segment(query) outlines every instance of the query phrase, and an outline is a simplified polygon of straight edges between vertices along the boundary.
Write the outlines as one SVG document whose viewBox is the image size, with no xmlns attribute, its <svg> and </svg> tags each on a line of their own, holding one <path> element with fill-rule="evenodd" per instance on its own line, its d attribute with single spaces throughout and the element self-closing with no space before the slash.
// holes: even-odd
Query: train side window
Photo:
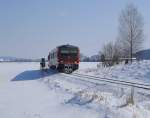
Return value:
<svg viewBox="0 0 150 118">
<path fill-rule="evenodd" d="M 51 60 L 52 58 L 52 52 L 51 54 Z"/>
</svg>

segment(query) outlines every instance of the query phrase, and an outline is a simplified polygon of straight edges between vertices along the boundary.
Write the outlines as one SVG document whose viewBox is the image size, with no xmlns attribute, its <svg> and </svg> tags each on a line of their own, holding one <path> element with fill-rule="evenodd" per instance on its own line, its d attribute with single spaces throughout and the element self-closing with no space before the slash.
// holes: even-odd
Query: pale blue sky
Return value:
<svg viewBox="0 0 150 118">
<path fill-rule="evenodd" d="M 144 18 L 145 28 L 145 38 L 144 48 L 150 48 L 150 13 L 149 15 L 150 7 L 150 0 L 0 0 L 0 56 L 11 56 L 29 58 L 38 58 L 43 56 L 47 56 L 49 51 L 54 48 L 58 45 L 65 44 L 70 44 L 79 46 L 82 53 L 89 55 L 97 54 L 101 48 L 103 44 L 109 41 L 116 39 L 118 30 L 118 18 L 122 9 L 128 4 L 132 3 L 136 5 Z"/>
</svg>

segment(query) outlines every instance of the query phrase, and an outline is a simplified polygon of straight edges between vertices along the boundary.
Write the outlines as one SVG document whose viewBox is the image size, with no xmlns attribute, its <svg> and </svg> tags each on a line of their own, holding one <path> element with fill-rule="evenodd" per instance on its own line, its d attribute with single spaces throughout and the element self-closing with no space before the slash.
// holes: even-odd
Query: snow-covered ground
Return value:
<svg viewBox="0 0 150 118">
<path fill-rule="evenodd" d="M 150 61 L 148 61 L 144 60 L 146 61 L 133 62 L 133 64 L 129 64 L 125 65 L 124 63 L 110 67 L 103 67 L 102 68 L 101 63 L 95 63 L 91 64 L 94 66 L 87 66 L 87 68 L 83 68 L 83 67 L 78 71 L 79 73 L 91 75 L 103 77 L 110 78 L 118 79 L 122 79 L 132 81 L 143 82 L 150 83 Z M 98 64 L 98 68 L 97 66 Z"/>
<path fill-rule="evenodd" d="M 64 74 L 48 70 L 47 72 L 41 72 L 39 69 L 39 63 L 0 63 L 0 118 L 149 118 L 150 114 L 150 96 L 149 92 L 145 91 L 140 92 L 134 88 L 134 93 L 132 88 L 130 87 L 126 89 L 116 86 L 107 85 L 107 83 L 102 83 L 98 85 L 93 83 L 88 82 L 75 78 L 73 78 Z M 144 61 L 128 65 L 118 65 L 114 67 L 108 68 L 97 67 L 97 63 L 81 63 L 80 68 L 77 72 L 79 73 L 93 75 L 118 79 L 125 79 L 133 81 L 140 81 L 149 82 L 150 74 L 150 61 Z M 131 99 L 133 93 L 134 104 L 131 104 Z"/>
</svg>

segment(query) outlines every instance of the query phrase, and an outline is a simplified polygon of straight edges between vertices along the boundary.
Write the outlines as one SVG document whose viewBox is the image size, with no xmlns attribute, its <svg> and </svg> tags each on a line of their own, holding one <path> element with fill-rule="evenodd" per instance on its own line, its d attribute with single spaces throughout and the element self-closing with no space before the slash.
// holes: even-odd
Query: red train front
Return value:
<svg viewBox="0 0 150 118">
<path fill-rule="evenodd" d="M 53 69 L 59 69 L 57 70 L 63 72 L 67 73 L 71 73 L 73 71 L 78 69 L 79 67 L 79 48 L 77 46 L 69 45 L 61 45 L 63 46 L 59 46 L 55 49 L 50 52 L 48 56 L 49 67 Z"/>
</svg>

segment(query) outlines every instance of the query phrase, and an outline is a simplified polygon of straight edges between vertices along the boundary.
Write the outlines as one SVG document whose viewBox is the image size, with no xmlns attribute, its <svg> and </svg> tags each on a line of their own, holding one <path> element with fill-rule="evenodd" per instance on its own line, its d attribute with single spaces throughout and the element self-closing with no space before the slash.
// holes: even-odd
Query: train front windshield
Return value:
<svg viewBox="0 0 150 118">
<path fill-rule="evenodd" d="M 60 52 L 61 56 L 73 56 L 77 57 L 78 51 L 78 49 L 76 48 L 62 48 L 64 49 L 60 49 Z"/>
</svg>

